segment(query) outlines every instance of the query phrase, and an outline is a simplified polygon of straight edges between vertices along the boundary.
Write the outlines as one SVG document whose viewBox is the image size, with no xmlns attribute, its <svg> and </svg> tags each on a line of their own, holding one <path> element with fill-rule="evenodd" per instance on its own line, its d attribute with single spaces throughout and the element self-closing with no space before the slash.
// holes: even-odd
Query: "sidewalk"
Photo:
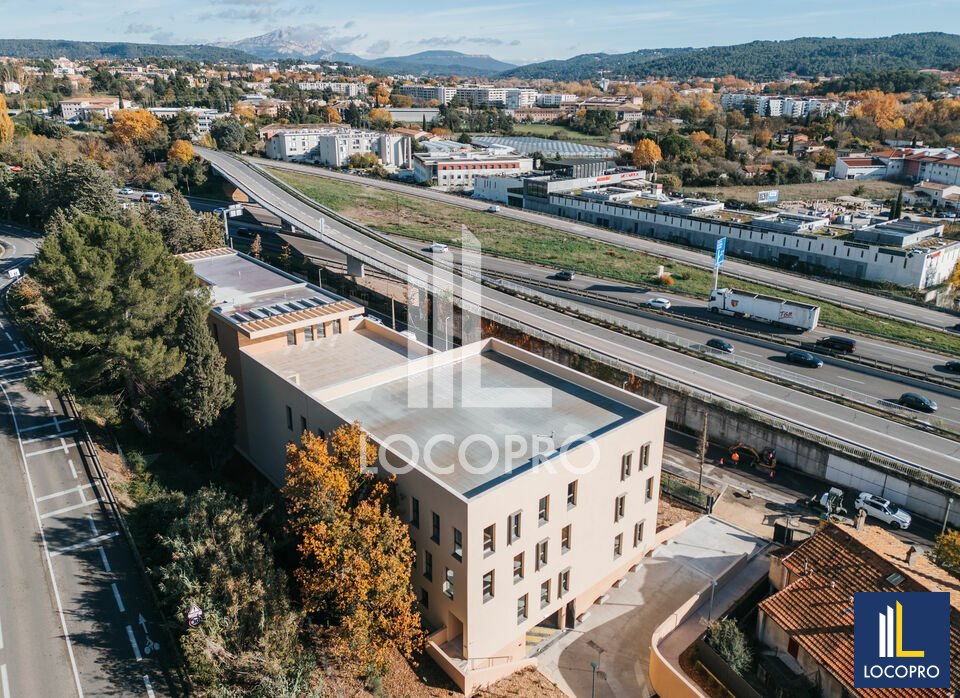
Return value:
<svg viewBox="0 0 960 698">
<path fill-rule="evenodd" d="M 712 621 L 720 618 L 758 582 L 768 575 L 770 547 L 767 547 L 753 558 L 736 574 L 726 583 L 716 589 L 712 606 Z M 679 660 L 680 655 L 706 630 L 710 622 L 711 605 L 708 599 L 676 629 L 660 642 L 658 648 L 665 661 L 678 673 L 683 674 Z"/>
</svg>

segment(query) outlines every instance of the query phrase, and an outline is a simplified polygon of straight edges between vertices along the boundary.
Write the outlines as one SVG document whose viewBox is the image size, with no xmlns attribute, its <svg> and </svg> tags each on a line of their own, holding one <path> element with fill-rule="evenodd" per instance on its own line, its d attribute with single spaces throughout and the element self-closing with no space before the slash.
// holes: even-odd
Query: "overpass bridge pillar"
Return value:
<svg viewBox="0 0 960 698">
<path fill-rule="evenodd" d="M 365 273 L 364 265 L 361 260 L 347 254 L 347 274 L 359 278 L 364 277 Z"/>
</svg>

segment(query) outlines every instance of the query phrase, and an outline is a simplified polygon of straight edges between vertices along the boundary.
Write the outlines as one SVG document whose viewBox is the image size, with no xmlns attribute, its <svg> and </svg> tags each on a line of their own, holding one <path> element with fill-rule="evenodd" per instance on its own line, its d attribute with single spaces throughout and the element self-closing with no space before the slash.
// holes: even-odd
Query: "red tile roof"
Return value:
<svg viewBox="0 0 960 698">
<path fill-rule="evenodd" d="M 802 648 L 853 695 L 874 698 L 921 698 L 949 695 L 945 689 L 854 689 L 853 593 L 885 591 L 948 591 L 951 595 L 950 641 L 952 686 L 955 691 L 960 681 L 960 582 L 921 555 L 916 555 L 912 567 L 906 561 L 907 545 L 880 528 L 867 525 L 861 532 L 850 526 L 828 524 L 781 559 L 795 579 L 783 589 L 760 603 L 760 609 L 795 640 Z M 899 571 L 905 578 L 895 587 L 886 578 Z"/>
</svg>

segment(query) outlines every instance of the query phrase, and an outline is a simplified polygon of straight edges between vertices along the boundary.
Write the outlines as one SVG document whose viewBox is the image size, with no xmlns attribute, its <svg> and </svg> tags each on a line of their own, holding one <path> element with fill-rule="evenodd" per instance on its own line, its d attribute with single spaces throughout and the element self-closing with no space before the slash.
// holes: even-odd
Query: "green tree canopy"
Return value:
<svg viewBox="0 0 960 698">
<path fill-rule="evenodd" d="M 225 117 L 217 120 L 211 125 L 210 134 L 220 150 L 231 152 L 239 152 L 243 149 L 246 137 L 246 132 L 243 125 L 238 119 Z"/>
</svg>

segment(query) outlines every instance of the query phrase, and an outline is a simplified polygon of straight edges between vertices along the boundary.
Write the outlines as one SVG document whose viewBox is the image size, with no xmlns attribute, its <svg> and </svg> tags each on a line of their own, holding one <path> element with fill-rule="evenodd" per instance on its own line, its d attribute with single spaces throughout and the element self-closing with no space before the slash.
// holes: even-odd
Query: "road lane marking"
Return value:
<svg viewBox="0 0 960 698">
<path fill-rule="evenodd" d="M 98 546 L 99 553 L 105 570 L 108 573 L 113 572 L 107 556 L 105 550 L 102 546 Z"/>
<path fill-rule="evenodd" d="M 17 416 L 11 398 L 0 381 L 0 389 L 8 405 L 11 418 L 17 437 L 18 445 L 21 456 L 21 467 L 26 478 L 40 535 L 41 542 L 45 555 L 49 575 L 56 603 L 58 615 L 66 644 L 78 698 L 83 698 L 84 694 L 74 653 L 67 625 L 57 582 L 54 572 L 51 553 L 46 538 L 39 511 L 39 507 L 36 501 L 36 493 L 27 463 L 27 457 L 22 444 Z M 10 698 L 6 686 L 4 698 Z M 7 675 L 4 667 L 2 674 Z"/>
<path fill-rule="evenodd" d="M 864 384 L 864 382 L 843 376 L 837 376 L 837 378 L 847 381 L 859 384 Z"/>
<path fill-rule="evenodd" d="M 12 695 L 10 691 L 6 664 L 0 665 L 0 686 L 2 689 L 3 698 L 12 698 Z"/>
<path fill-rule="evenodd" d="M 12 342 L 12 338 L 10 334 L 8 334 L 10 333 L 5 331 L 4 334 L 7 340 Z"/>
<path fill-rule="evenodd" d="M 48 409 L 48 410 L 52 415 L 54 412 L 54 410 L 50 400 L 48 398 L 46 401 L 46 405 Z"/>
<path fill-rule="evenodd" d="M 40 518 L 45 519 L 49 518 L 80 509 L 85 508 L 96 502 L 91 500 L 92 501 L 85 501 L 81 503 L 69 506 L 43 514 Z"/>
<path fill-rule="evenodd" d="M 116 583 L 111 583 L 111 586 L 116 603 L 119 609 L 120 613 L 125 613 L 125 607 L 122 600 Z"/>
<path fill-rule="evenodd" d="M 27 427 L 21 429 L 21 434 L 53 426 L 59 429 L 61 422 L 55 418 L 51 421 Z"/>
<path fill-rule="evenodd" d="M 148 675 L 144 675 L 143 678 L 144 684 L 147 692 L 148 698 L 155 698 L 155 694 L 153 689 L 152 684 Z"/>
<path fill-rule="evenodd" d="M 82 493 L 84 489 L 93 487 L 92 483 L 87 484 L 71 488 L 54 493 L 42 496 L 37 498 L 37 502 L 45 501 L 72 493 Z"/>
<path fill-rule="evenodd" d="M 92 514 L 88 513 L 87 516 L 92 532 L 95 537 L 99 535 L 99 532 L 96 525 L 94 518 Z"/>
<path fill-rule="evenodd" d="M 126 625 L 126 630 L 136 661 L 138 662 L 142 661 L 142 656 L 137 642 L 134 633 L 133 629 L 130 625 Z"/>
<path fill-rule="evenodd" d="M 44 436 L 36 437 L 22 441 L 25 445 L 37 442 L 60 437 L 66 437 L 74 435 L 78 433 L 78 430 L 74 430 L 69 432 L 64 432 L 46 435 Z"/>
<path fill-rule="evenodd" d="M 119 535 L 119 532 L 114 531 L 68 546 L 55 550 L 49 554 L 52 556 L 60 555 L 90 546 L 95 545 L 105 540 L 113 538 Z"/>
<path fill-rule="evenodd" d="M 68 444 L 64 439 L 61 439 L 61 446 L 54 447 L 24 454 L 27 458 L 52 452 L 58 451 L 62 451 L 66 453 L 68 449 L 77 445 L 73 443 Z"/>
<path fill-rule="evenodd" d="M 68 465 L 70 469 L 73 479 L 77 479 L 78 476 L 74 463 L 72 459 L 68 459 Z"/>
<path fill-rule="evenodd" d="M 19 350 L 0 354 L 0 359 L 8 357 L 15 356 L 23 354 L 30 353 L 29 348 L 24 350 Z"/>
</svg>

